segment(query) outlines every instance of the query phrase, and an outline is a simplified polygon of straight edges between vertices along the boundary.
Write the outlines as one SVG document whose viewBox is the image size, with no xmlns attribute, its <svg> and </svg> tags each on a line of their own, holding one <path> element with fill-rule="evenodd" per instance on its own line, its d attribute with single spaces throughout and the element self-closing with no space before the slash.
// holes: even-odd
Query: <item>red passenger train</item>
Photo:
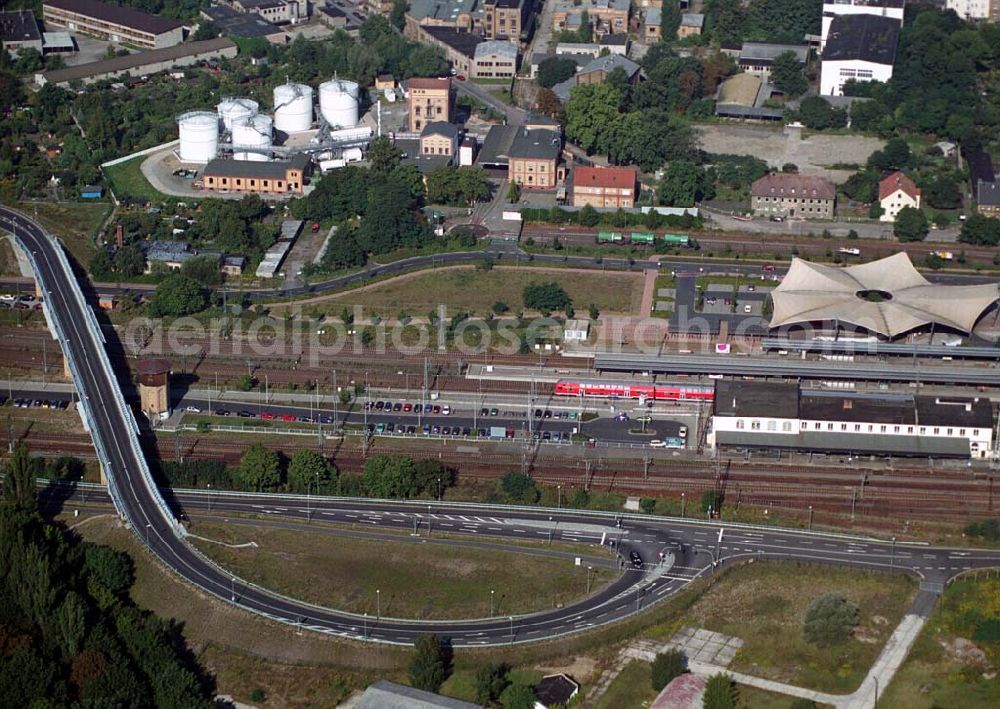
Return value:
<svg viewBox="0 0 1000 709">
<path fill-rule="evenodd" d="M 625 382 L 562 380 L 555 384 L 554 393 L 561 396 L 614 398 L 690 401 L 712 401 L 714 397 L 714 386 L 673 384 L 669 383 L 657 384 L 646 384 Z"/>
</svg>

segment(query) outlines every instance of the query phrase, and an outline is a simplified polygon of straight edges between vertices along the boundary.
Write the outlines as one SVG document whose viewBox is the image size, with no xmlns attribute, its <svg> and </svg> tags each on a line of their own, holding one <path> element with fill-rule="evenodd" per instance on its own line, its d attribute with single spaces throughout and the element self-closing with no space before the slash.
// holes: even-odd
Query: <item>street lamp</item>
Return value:
<svg viewBox="0 0 1000 709">
<path fill-rule="evenodd" d="M 377 619 L 380 620 L 380 589 L 376 588 L 377 604 Z"/>
<path fill-rule="evenodd" d="M 152 526 L 152 524 L 151 523 L 147 523 L 146 528 L 146 541 L 147 547 L 150 546 L 149 531 Z"/>
<path fill-rule="evenodd" d="M 494 600 L 495 590 L 491 589 L 490 594 L 490 617 L 493 617 L 494 613 Z"/>
<path fill-rule="evenodd" d="M 368 635 L 367 630 L 367 621 L 368 613 L 366 612 L 364 613 L 363 626 L 363 639 L 367 639 Z"/>
<path fill-rule="evenodd" d="M 685 507 L 686 499 L 685 494 L 683 491 L 681 495 L 682 500 L 681 513 L 682 518 L 686 517 L 685 516 Z"/>
<path fill-rule="evenodd" d="M 437 489 L 438 493 L 437 497 L 438 501 L 441 501 L 442 496 L 441 489 L 441 479 L 439 476 L 437 479 Z"/>
<path fill-rule="evenodd" d="M 808 511 L 809 509 L 809 514 L 808 529 L 811 530 L 812 523 L 813 517 L 813 506 L 809 504 Z"/>
<path fill-rule="evenodd" d="M 592 565 L 588 565 L 587 570 L 587 594 L 589 595 L 591 588 L 591 573 L 593 569 Z"/>
<path fill-rule="evenodd" d="M 893 537 L 891 539 L 891 555 L 890 566 L 894 568 L 894 550 L 896 539 L 897 538 Z"/>
<path fill-rule="evenodd" d="M 208 495 L 208 508 L 210 513 L 212 510 L 212 504 L 211 487 L 212 489 L 211 483 L 207 483 Z"/>
<path fill-rule="evenodd" d="M 236 600 L 235 589 L 235 577 L 231 577 L 231 600 L 234 605 Z"/>
<path fill-rule="evenodd" d="M 514 639 L 513 617 L 514 616 L 510 616 L 509 618 L 510 624 L 510 628 L 511 644 L 513 643 Z"/>
<path fill-rule="evenodd" d="M 561 484 L 557 486 L 557 508 L 561 508 Z"/>
</svg>

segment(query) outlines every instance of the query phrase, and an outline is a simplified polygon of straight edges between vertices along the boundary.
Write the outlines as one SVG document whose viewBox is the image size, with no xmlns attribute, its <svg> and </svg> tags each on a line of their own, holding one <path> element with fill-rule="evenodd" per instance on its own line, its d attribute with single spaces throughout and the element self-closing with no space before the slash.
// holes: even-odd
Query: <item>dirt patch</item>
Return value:
<svg viewBox="0 0 1000 709">
<path fill-rule="evenodd" d="M 949 656 L 953 659 L 964 664 L 984 668 L 989 667 L 989 661 L 984 651 L 971 641 L 960 637 L 950 641 L 943 639 L 939 641 Z"/>
<path fill-rule="evenodd" d="M 556 665 L 541 665 L 536 667 L 537 670 L 545 675 L 563 673 L 571 677 L 584 684 L 588 684 L 588 678 L 592 677 L 598 670 L 598 662 L 594 657 L 584 656 L 577 656 L 572 658 L 572 662 Z"/>
</svg>

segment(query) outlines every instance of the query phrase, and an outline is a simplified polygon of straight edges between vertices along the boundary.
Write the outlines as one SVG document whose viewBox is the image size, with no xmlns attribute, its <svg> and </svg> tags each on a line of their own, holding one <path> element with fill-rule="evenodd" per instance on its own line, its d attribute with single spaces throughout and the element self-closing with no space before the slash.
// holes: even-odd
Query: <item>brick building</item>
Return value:
<svg viewBox="0 0 1000 709">
<path fill-rule="evenodd" d="M 554 189 L 563 178 L 562 168 L 558 166 L 561 150 L 561 137 L 559 133 L 551 130 L 522 128 L 517 131 L 508 151 L 508 180 L 528 189 Z"/>
<path fill-rule="evenodd" d="M 299 153 L 286 160 L 267 162 L 245 161 L 215 159 L 209 162 L 202 171 L 202 177 L 205 190 L 225 190 L 266 194 L 303 193 L 305 184 L 311 173 L 311 161 L 308 155 Z"/>
<path fill-rule="evenodd" d="M 56 26 L 118 43 L 125 43 L 151 49 L 171 47 L 183 42 L 183 26 L 181 22 L 156 15 L 147 14 L 131 8 L 90 0 L 44 0 L 42 7 L 45 26 Z"/>
</svg>

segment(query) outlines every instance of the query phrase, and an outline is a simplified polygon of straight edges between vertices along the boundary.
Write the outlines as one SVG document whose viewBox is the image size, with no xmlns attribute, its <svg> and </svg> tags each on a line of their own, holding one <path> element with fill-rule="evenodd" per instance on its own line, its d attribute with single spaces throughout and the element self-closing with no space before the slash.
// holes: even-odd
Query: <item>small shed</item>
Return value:
<svg viewBox="0 0 1000 709">
<path fill-rule="evenodd" d="M 574 319 L 566 321 L 563 337 L 564 341 L 570 342 L 571 341 L 582 342 L 587 340 L 589 336 L 590 325 L 590 321 L 585 319 Z"/>
</svg>

